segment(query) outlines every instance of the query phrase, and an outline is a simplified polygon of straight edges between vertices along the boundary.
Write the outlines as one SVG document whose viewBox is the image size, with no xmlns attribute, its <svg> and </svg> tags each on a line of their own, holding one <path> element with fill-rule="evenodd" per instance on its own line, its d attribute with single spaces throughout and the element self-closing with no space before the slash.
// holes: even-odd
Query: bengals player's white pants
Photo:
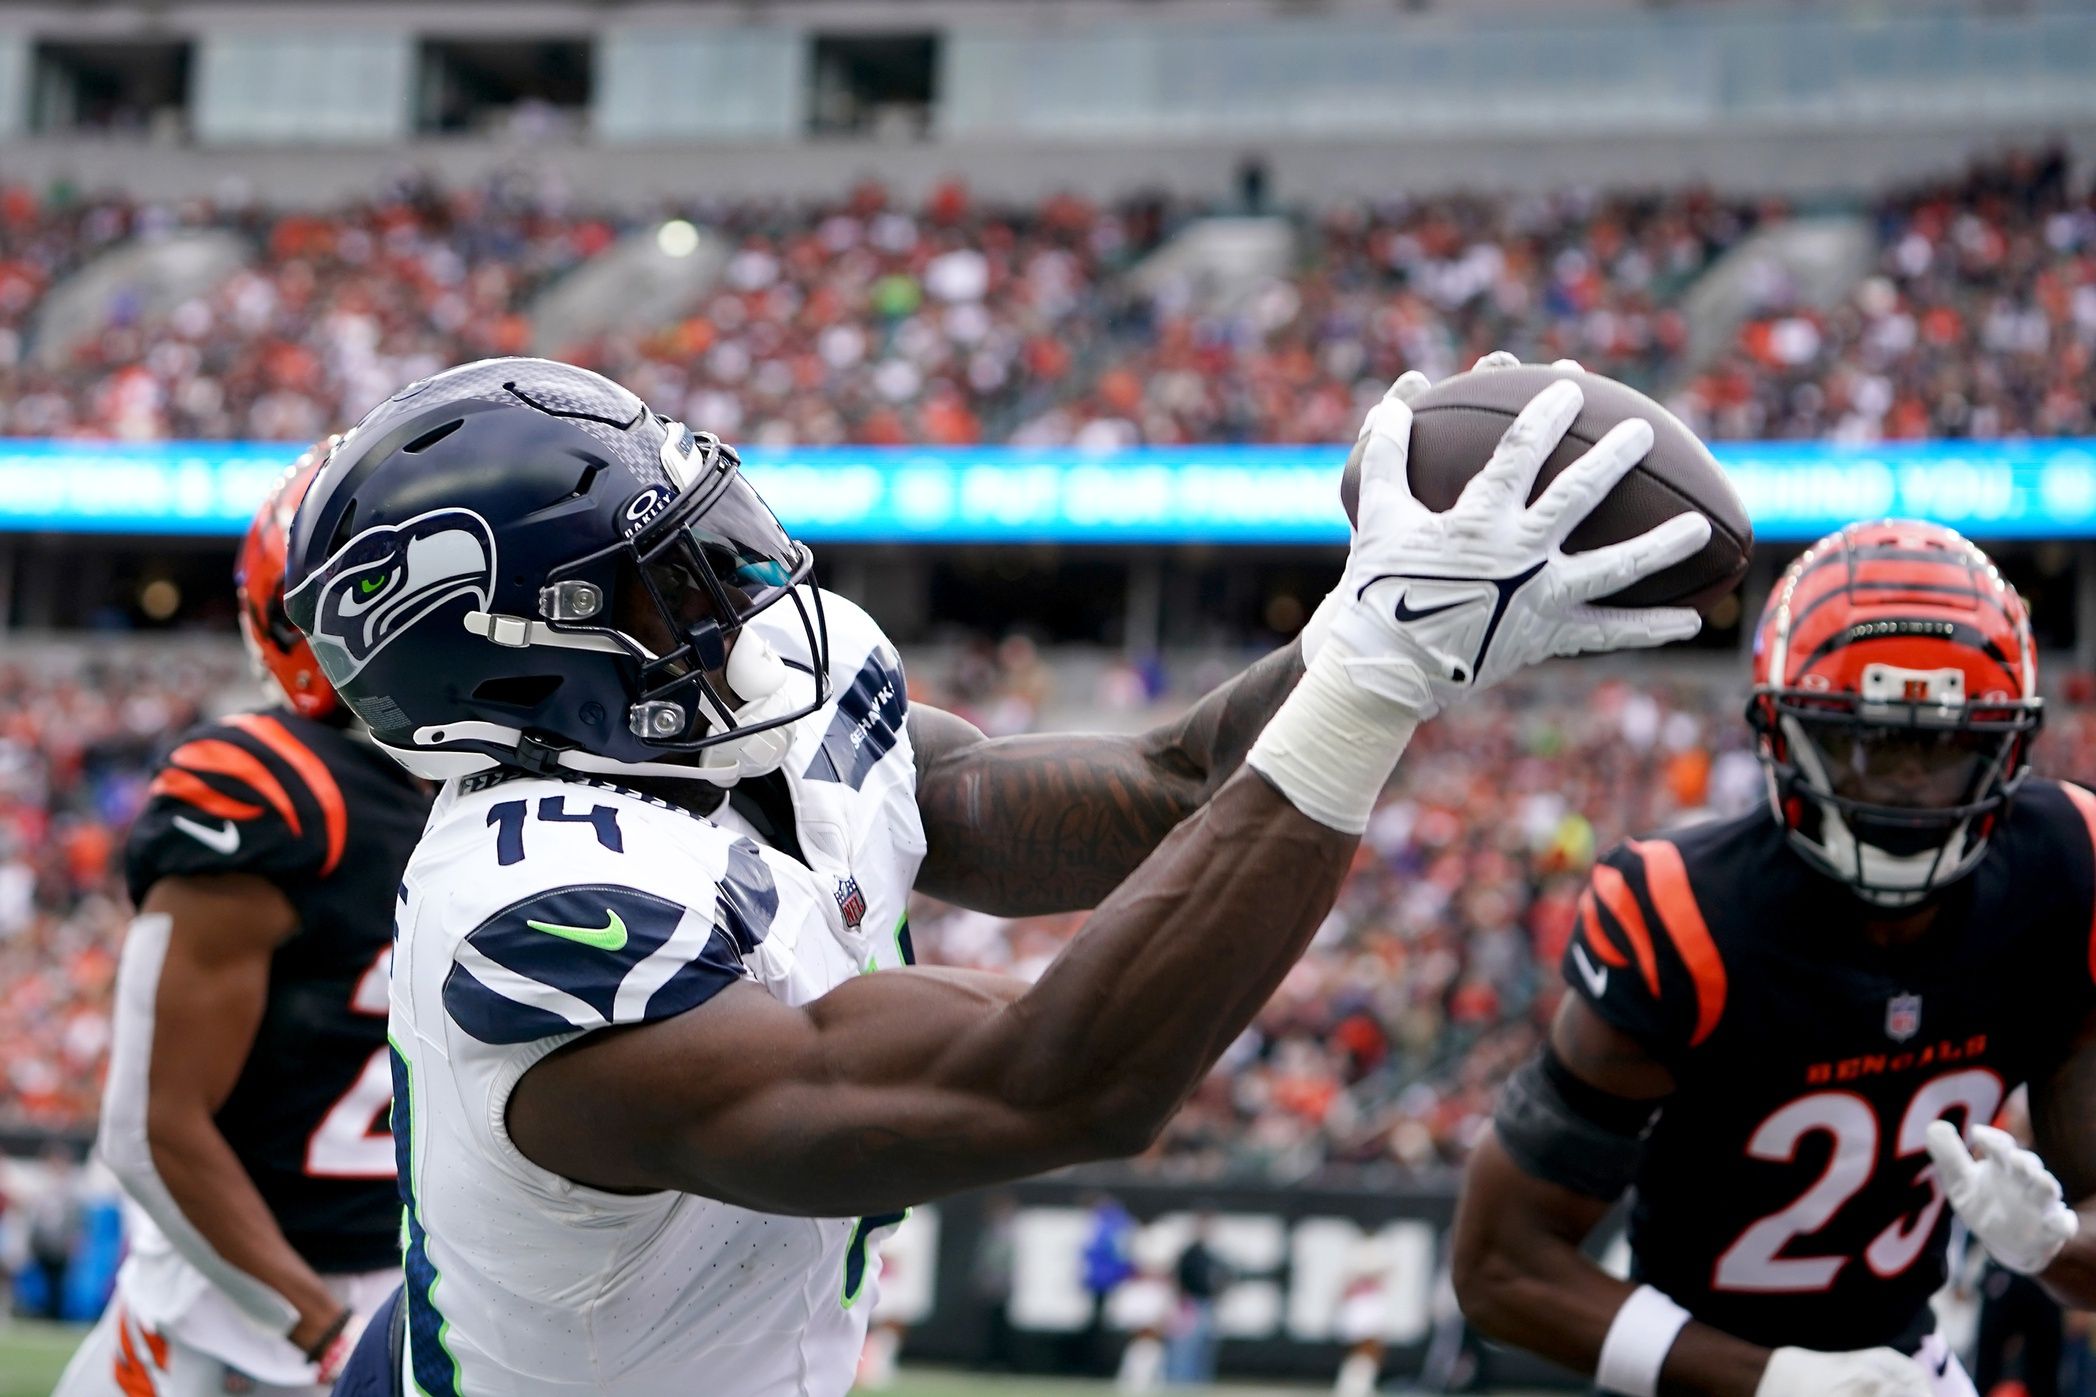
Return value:
<svg viewBox="0 0 2096 1397">
<path fill-rule="evenodd" d="M 1974 1383 L 1939 1334 L 1931 1334 L 1922 1342 L 1914 1357 L 1931 1373 L 1934 1397 L 1978 1397 Z"/>
<path fill-rule="evenodd" d="M 332 1385 L 288 1379 L 296 1367 L 311 1372 L 281 1340 L 270 1339 L 232 1319 L 230 1306 L 215 1292 L 166 1331 L 145 1324 L 127 1299 L 126 1275 L 121 1270 L 116 1291 L 102 1316 L 67 1365 L 51 1397 L 226 1397 L 232 1393 L 255 1397 L 328 1397 Z M 366 1315 L 400 1282 L 397 1268 L 366 1275 L 328 1278 L 330 1290 Z"/>
<path fill-rule="evenodd" d="M 222 1397 L 243 1392 L 260 1397 L 326 1397 L 326 1386 L 285 1387 L 261 1384 L 218 1358 L 146 1328 L 118 1297 L 109 1306 L 69 1363 L 54 1390 L 53 1397 Z"/>
</svg>

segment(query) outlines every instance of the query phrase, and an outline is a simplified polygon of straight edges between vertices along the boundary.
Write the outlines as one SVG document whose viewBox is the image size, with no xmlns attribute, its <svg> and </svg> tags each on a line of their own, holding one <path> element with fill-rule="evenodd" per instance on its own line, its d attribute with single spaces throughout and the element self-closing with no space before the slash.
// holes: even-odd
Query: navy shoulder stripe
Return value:
<svg viewBox="0 0 2096 1397">
<path fill-rule="evenodd" d="M 695 909 L 624 886 L 578 885 L 545 891 L 514 903 L 488 918 L 460 943 L 443 991 L 446 1010 L 464 1031 L 486 1043 L 518 1043 L 571 1031 L 648 1021 L 692 1009 L 744 975 L 739 942 L 747 932 L 726 928 L 727 890 L 723 889 L 720 906 Z"/>
<path fill-rule="evenodd" d="M 819 750 L 804 774 L 807 778 L 834 781 L 859 789 L 874 766 L 893 748 L 902 731 L 907 713 L 907 694 L 902 670 L 878 647 L 869 656 L 849 688 L 839 698 L 836 711 Z"/>
</svg>

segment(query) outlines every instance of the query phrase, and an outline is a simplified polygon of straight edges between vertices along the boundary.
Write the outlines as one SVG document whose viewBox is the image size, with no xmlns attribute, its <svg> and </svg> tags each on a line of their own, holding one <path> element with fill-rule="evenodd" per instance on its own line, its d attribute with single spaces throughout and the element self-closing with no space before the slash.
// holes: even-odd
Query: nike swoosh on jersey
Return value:
<svg viewBox="0 0 2096 1397">
<path fill-rule="evenodd" d="M 240 831 L 236 824 L 229 820 L 219 829 L 193 821 L 179 814 L 172 817 L 172 824 L 221 856 L 229 856 L 236 852 L 240 844 Z"/>
<path fill-rule="evenodd" d="M 525 924 L 532 929 L 596 949 L 614 953 L 627 945 L 628 935 L 625 923 L 616 911 L 607 908 L 608 924 L 597 928 L 570 926 L 527 919 Z"/>
<path fill-rule="evenodd" d="M 1575 942 L 1572 949 L 1577 968 L 1593 997 L 1600 998 L 1605 994 L 1608 982 L 1608 968 L 1595 966 L 1586 954 L 1584 947 Z"/>
</svg>

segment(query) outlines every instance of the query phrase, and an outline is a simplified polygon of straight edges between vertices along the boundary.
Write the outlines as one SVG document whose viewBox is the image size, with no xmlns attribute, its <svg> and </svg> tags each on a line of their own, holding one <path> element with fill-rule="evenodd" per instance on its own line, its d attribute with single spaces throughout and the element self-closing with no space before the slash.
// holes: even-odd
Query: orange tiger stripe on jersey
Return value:
<svg viewBox="0 0 2096 1397">
<path fill-rule="evenodd" d="M 1576 920 L 1590 947 L 1603 963 L 1611 967 L 1622 967 L 1628 964 L 1627 956 L 1607 935 L 1598 914 L 1593 890 L 1591 886 L 1583 890 L 1577 904 Z"/>
<path fill-rule="evenodd" d="M 261 714 L 239 714 L 226 720 L 227 724 L 246 732 L 266 745 L 281 758 L 304 780 L 323 813 L 328 852 L 319 876 L 329 876 L 337 867 L 346 842 L 347 824 L 346 805 L 338 784 L 324 763 L 276 719 Z"/>
<path fill-rule="evenodd" d="M 190 772 L 171 767 L 162 771 L 149 786 L 149 796 L 167 795 L 217 817 L 238 821 L 253 819 L 262 813 L 262 806 L 239 801 L 224 795 Z"/>
<path fill-rule="evenodd" d="M 1622 928 L 1649 992 L 1656 998 L 1660 992 L 1656 958 L 1646 920 L 1627 881 L 1619 870 L 1608 864 L 1597 864 L 1593 873 L 1591 887 L 1602 905 Z"/>
<path fill-rule="evenodd" d="M 1631 841 L 1626 846 L 1644 860 L 1648 888 L 1655 911 L 1690 974 L 1697 997 L 1698 1021 L 1690 1046 L 1700 1045 L 1715 1028 L 1724 1012 L 1728 981 L 1721 957 L 1697 903 L 1678 847 L 1663 840 Z"/>
<path fill-rule="evenodd" d="M 2073 783 L 2062 782 L 2061 787 L 2084 820 L 2091 839 L 2092 849 L 2096 849 L 2096 795 Z M 2096 979 L 2096 911 L 2092 911 L 2091 932 L 2089 947 L 2089 963 L 2092 979 Z"/>
<path fill-rule="evenodd" d="M 243 782 L 277 811 L 295 835 L 302 834 L 302 826 L 291 800 L 279 781 L 258 758 L 229 742 L 213 739 L 202 739 L 182 744 L 170 756 L 171 763 L 194 772 L 224 776 Z"/>
<path fill-rule="evenodd" d="M 127 1397 L 155 1397 L 156 1389 L 150 1374 L 139 1357 L 131 1336 L 130 1316 L 120 1311 L 116 1318 L 119 1351 L 114 1360 L 113 1371 L 119 1390 Z"/>
<path fill-rule="evenodd" d="M 158 1331 L 142 1327 L 141 1334 L 153 1359 L 154 1366 L 165 1372 L 169 1366 L 169 1343 Z"/>
</svg>

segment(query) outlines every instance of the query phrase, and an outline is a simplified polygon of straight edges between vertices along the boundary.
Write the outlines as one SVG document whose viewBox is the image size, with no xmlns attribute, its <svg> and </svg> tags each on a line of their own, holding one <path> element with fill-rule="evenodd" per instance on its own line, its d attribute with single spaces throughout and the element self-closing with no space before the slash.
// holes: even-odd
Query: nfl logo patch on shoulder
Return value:
<svg viewBox="0 0 2096 1397">
<path fill-rule="evenodd" d="M 1904 1042 L 1914 1037 L 1920 1029 L 1922 998 L 1915 994 L 1899 994 L 1888 999 L 1885 1026 L 1888 1037 L 1897 1042 Z"/>
<path fill-rule="evenodd" d="M 848 929 L 854 931 L 859 929 L 867 909 L 867 903 L 855 878 L 848 875 L 836 880 L 834 895 Z"/>
</svg>

